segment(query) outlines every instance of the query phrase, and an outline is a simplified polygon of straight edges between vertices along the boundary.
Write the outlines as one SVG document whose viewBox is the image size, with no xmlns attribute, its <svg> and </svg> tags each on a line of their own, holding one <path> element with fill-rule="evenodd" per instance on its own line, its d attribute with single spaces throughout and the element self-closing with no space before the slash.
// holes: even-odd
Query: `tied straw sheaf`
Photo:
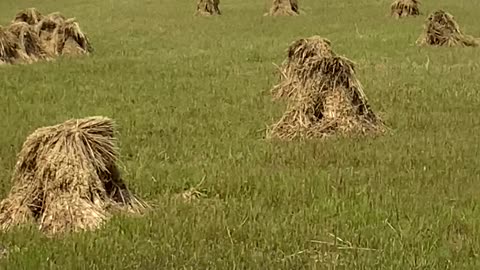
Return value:
<svg viewBox="0 0 480 270">
<path fill-rule="evenodd" d="M 79 25 L 74 18 L 67 18 L 57 12 L 43 16 L 39 11 L 34 8 L 29 8 L 18 13 L 8 27 L 0 27 L 0 64 L 32 63 L 41 60 L 50 60 L 57 56 L 70 55 L 85 55 L 93 52 L 93 49 L 87 36 L 82 31 Z"/>
<path fill-rule="evenodd" d="M 391 5 L 391 15 L 397 18 L 399 18 L 411 16 L 416 16 L 420 15 L 419 6 L 421 1 L 417 0 L 395 0 Z"/>
<path fill-rule="evenodd" d="M 294 16 L 299 15 L 300 12 L 299 7 L 298 0 L 273 0 L 272 6 L 271 7 L 268 13 L 264 14 L 266 16 Z"/>
<path fill-rule="evenodd" d="M 281 119 L 270 127 L 267 133 L 267 138 L 277 138 L 287 140 L 298 138 L 308 138 L 323 137 L 336 134 L 347 136 L 358 134 L 379 134 L 384 132 L 386 128 L 382 120 L 374 114 L 369 105 L 361 84 L 355 76 L 354 65 L 349 59 L 336 55 L 331 48 L 330 41 L 318 36 L 314 36 L 309 38 L 301 39 L 291 44 L 288 50 L 288 56 L 280 69 L 281 77 L 281 82 L 271 90 L 274 99 L 287 99 L 287 110 Z"/>
<path fill-rule="evenodd" d="M 426 20 L 424 27 L 424 31 L 417 40 L 417 44 L 421 45 L 440 46 L 444 46 L 451 47 L 455 46 L 468 47 L 477 47 L 480 43 L 479 39 L 462 33 L 458 24 L 452 15 L 442 10 L 438 10 L 431 13 Z"/>
<path fill-rule="evenodd" d="M 149 206 L 130 191 L 122 180 L 116 164 L 118 153 L 115 145 L 114 124 L 111 119 L 103 117 L 89 117 L 82 119 L 71 119 L 61 124 L 37 129 L 26 139 L 20 152 L 18 158 L 12 178 L 13 186 L 7 198 L 0 203 L 0 229 L 7 230 L 15 226 L 31 223 L 37 224 L 40 230 L 50 234 L 72 231 L 93 230 L 100 226 L 116 212 L 121 211 L 132 213 L 141 213 Z"/>
<path fill-rule="evenodd" d="M 220 9 L 219 8 L 219 4 L 220 4 L 219 0 L 198 0 L 195 15 L 200 16 L 202 16 L 221 15 Z"/>
</svg>

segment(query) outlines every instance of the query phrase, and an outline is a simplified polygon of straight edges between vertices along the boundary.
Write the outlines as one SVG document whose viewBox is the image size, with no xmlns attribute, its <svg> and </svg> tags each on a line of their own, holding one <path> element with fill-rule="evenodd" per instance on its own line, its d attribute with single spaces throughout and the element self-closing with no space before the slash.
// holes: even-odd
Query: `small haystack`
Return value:
<svg viewBox="0 0 480 270">
<path fill-rule="evenodd" d="M 378 134 L 386 131 L 382 120 L 373 113 L 369 106 L 361 84 L 356 77 L 353 63 L 344 57 L 336 55 L 332 50 L 329 40 L 316 36 L 296 41 L 288 48 L 288 56 L 281 69 L 281 82 L 271 90 L 275 99 L 285 98 L 287 102 L 287 111 L 279 122 L 270 127 L 267 137 L 291 140 L 299 137 L 308 138 L 322 137 L 335 134 L 348 136 L 358 134 Z"/>
<path fill-rule="evenodd" d="M 117 150 L 115 146 L 114 127 L 113 121 L 104 117 L 91 117 L 83 119 L 72 119 L 58 125 L 38 129 L 27 138 L 19 154 L 12 180 L 14 185 L 7 198 L 0 203 L 0 230 L 7 230 L 13 226 L 21 225 L 27 223 L 36 223 L 42 231 L 51 234 L 69 231 L 94 230 L 110 217 L 114 210 L 122 210 L 135 213 L 140 212 L 148 206 L 140 200 L 129 191 L 124 183 L 116 166 L 117 156 Z"/>
<path fill-rule="evenodd" d="M 424 27 L 424 31 L 418 39 L 416 43 L 420 45 L 443 46 L 477 46 L 480 44 L 479 40 L 471 36 L 465 35 L 461 31 L 459 26 L 452 15 L 442 10 L 438 10 L 430 14 L 426 21 Z"/>
<path fill-rule="evenodd" d="M 298 0 L 274 0 L 272 6 L 270 10 L 267 14 L 264 15 L 268 16 L 293 16 L 298 15 L 300 11 L 299 12 Z"/>
<path fill-rule="evenodd" d="M 29 24 L 25 22 L 15 22 L 10 25 L 8 30 L 18 39 L 18 45 L 24 54 L 28 56 L 32 63 L 39 60 L 49 60 L 51 55 L 48 55 L 45 49 L 41 40 L 35 30 L 34 26 Z"/>
<path fill-rule="evenodd" d="M 396 0 L 392 3 L 391 8 L 391 16 L 393 16 L 397 18 L 407 17 L 408 16 L 416 16 L 420 15 L 419 6 L 421 1 L 417 0 Z"/>
<path fill-rule="evenodd" d="M 221 15 L 221 13 L 219 7 L 219 0 L 198 0 L 195 15 L 206 16 L 217 15 Z"/>
</svg>

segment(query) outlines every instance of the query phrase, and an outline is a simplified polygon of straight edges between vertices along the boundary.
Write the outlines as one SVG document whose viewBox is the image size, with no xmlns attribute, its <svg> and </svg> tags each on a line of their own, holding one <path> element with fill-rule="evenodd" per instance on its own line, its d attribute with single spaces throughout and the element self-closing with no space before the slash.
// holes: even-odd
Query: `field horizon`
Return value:
<svg viewBox="0 0 480 270">
<path fill-rule="evenodd" d="M 397 20 L 389 16 L 390 0 L 361 1 L 355 0 L 328 1 L 306 0 L 299 2 L 304 14 L 296 17 L 265 17 L 270 1 L 246 1 L 220 0 L 221 17 L 194 17 L 195 1 L 110 0 L 102 2 L 90 0 L 70 0 L 66 6 L 52 0 L 18 0 L 0 2 L 0 25 L 7 25 L 18 11 L 32 6 L 45 14 L 57 11 L 68 17 L 75 17 L 95 49 L 93 55 L 76 58 L 64 58 L 27 65 L 0 65 L 0 114 L 0 198 L 5 198 L 12 186 L 10 180 L 18 152 L 27 136 L 39 127 L 57 124 L 69 119 L 100 115 L 112 118 L 117 125 L 122 175 L 130 189 L 155 207 L 143 217 L 116 216 L 97 231 L 67 234 L 57 238 L 46 238 L 34 226 L 0 233 L 0 242 L 9 252 L 0 262 L 0 269 L 480 269 L 480 158 L 476 134 L 480 133 L 480 119 L 475 112 L 480 104 L 480 48 L 436 48 L 415 46 L 428 13 L 440 8 L 452 13 L 466 34 L 480 37 L 479 13 L 480 2 L 463 0 L 422 1 L 420 17 Z M 355 61 L 357 73 L 373 111 L 382 117 L 391 131 L 383 136 L 282 142 L 265 140 L 266 127 L 279 119 L 286 108 L 283 102 L 272 102 L 269 91 L 278 81 L 278 67 L 286 56 L 286 49 L 293 41 L 314 35 L 329 39 L 335 52 Z M 192 202 L 179 201 L 176 195 L 201 183 L 198 189 L 206 196 Z"/>
</svg>

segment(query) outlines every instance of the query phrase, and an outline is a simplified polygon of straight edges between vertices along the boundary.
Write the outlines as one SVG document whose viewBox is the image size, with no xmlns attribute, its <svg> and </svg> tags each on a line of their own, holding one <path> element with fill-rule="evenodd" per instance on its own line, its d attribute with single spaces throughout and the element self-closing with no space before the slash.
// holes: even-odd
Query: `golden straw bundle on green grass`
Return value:
<svg viewBox="0 0 480 270">
<path fill-rule="evenodd" d="M 50 59 L 51 55 L 49 55 L 45 49 L 42 41 L 39 37 L 35 30 L 34 26 L 29 24 L 25 22 L 15 22 L 10 25 L 8 30 L 17 37 L 19 46 L 23 53 L 27 55 L 32 62 L 40 60 L 45 60 Z"/>
<path fill-rule="evenodd" d="M 31 60 L 26 53 L 22 49 L 18 37 L 14 34 L 10 32 L 8 28 L 0 26 L 0 64 L 14 64 L 28 62 Z"/>
<path fill-rule="evenodd" d="M 220 9 L 219 8 L 219 4 L 220 4 L 219 0 L 198 0 L 195 15 L 206 16 L 217 15 L 221 15 Z"/>
<path fill-rule="evenodd" d="M 28 8 L 26 9 L 21 11 L 16 14 L 12 22 L 12 23 L 23 22 L 24 22 L 30 25 L 35 25 L 43 19 L 43 15 L 35 8 Z"/>
<path fill-rule="evenodd" d="M 452 47 L 453 46 L 463 46 L 461 47 L 470 46 L 475 47 L 480 44 L 479 39 L 462 33 L 458 24 L 452 15 L 442 10 L 437 10 L 429 15 L 424 26 L 424 31 L 417 40 L 417 44 L 421 45 L 442 46 Z"/>
<path fill-rule="evenodd" d="M 359 135 L 376 135 L 384 132 L 386 128 L 382 120 L 374 114 L 369 105 L 361 84 L 356 77 L 353 63 L 346 58 L 336 55 L 331 48 L 330 41 L 318 36 L 308 38 L 299 40 L 290 45 L 288 52 L 288 56 L 281 68 L 281 82 L 271 90 L 275 99 L 285 99 L 287 103 L 287 110 L 281 119 L 268 130 L 267 137 L 288 140 L 299 138 L 317 138 L 337 134 L 344 136 Z"/>
<path fill-rule="evenodd" d="M 57 12 L 49 14 L 45 16 L 34 8 L 29 8 L 17 13 L 9 27 L 3 28 L 0 27 L 0 64 L 31 63 L 40 60 L 49 60 L 56 56 L 65 55 L 82 55 L 92 53 L 93 49 L 87 36 L 82 31 L 79 25 L 74 18 L 68 19 Z"/>
<path fill-rule="evenodd" d="M 149 206 L 143 202 L 129 191 L 124 183 L 116 166 L 117 156 L 114 133 L 114 124 L 112 120 L 104 117 L 91 117 L 82 119 L 73 119 L 54 126 L 39 128 L 28 137 L 18 155 L 18 159 L 12 179 L 13 186 L 7 198 L 0 203 L 0 229 L 7 230 L 12 227 L 28 223 L 37 223 L 40 229 L 48 234 L 72 231 L 93 230 L 100 226 L 117 210 L 135 213 L 140 213 Z"/>
<path fill-rule="evenodd" d="M 79 25 L 74 18 L 67 19 L 59 13 L 53 13 L 44 17 L 36 26 L 37 32 L 44 43 L 48 52 L 55 55 L 77 55 L 88 54 L 94 51 L 86 34 L 83 33 Z"/>
<path fill-rule="evenodd" d="M 298 15 L 300 11 L 299 10 L 298 0 L 273 0 L 272 6 L 269 11 L 269 12 L 264 15 L 266 16 L 294 16 Z"/>
<path fill-rule="evenodd" d="M 396 0 L 392 3 L 391 8 L 391 15 L 397 18 L 400 18 L 410 16 L 416 16 L 420 15 L 419 6 L 421 1 L 417 0 Z"/>
</svg>

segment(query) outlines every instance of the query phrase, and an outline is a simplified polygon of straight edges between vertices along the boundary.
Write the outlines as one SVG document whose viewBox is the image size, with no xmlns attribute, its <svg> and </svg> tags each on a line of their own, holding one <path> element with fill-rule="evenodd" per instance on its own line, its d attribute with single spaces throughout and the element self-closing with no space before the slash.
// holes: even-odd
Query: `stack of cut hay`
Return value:
<svg viewBox="0 0 480 270">
<path fill-rule="evenodd" d="M 420 3 L 419 0 L 397 0 L 392 3 L 391 8 L 391 15 L 397 18 L 400 18 L 410 16 L 416 16 L 420 15 L 419 6 Z"/>
<path fill-rule="evenodd" d="M 221 15 L 221 13 L 219 7 L 219 0 L 198 0 L 195 15 L 206 16 L 217 15 Z"/>
<path fill-rule="evenodd" d="M 367 99 L 360 83 L 355 76 L 354 64 L 349 60 L 332 52 L 330 41 L 318 36 L 298 40 L 289 47 L 288 56 L 281 69 L 281 82 L 271 90 L 275 99 L 287 99 L 287 110 L 280 121 L 270 127 L 267 137 L 288 140 L 299 138 L 317 138 L 337 134 L 342 136 L 363 135 L 376 135 L 384 132 L 386 128 L 382 120 L 374 114 L 367 103 Z"/>
<path fill-rule="evenodd" d="M 44 16 L 39 11 L 34 8 L 29 8 L 18 13 L 15 17 L 10 26 L 4 28 L 0 28 L 0 63 L 7 63 L 11 64 L 18 63 L 30 63 L 42 60 L 49 60 L 56 56 L 65 55 L 82 55 L 91 53 L 93 51 L 88 38 L 81 30 L 74 18 L 68 19 L 58 13 L 54 13 Z"/>
<path fill-rule="evenodd" d="M 421 45 L 444 46 L 477 46 L 480 44 L 479 40 L 471 36 L 465 35 L 461 31 L 459 26 L 452 15 L 442 10 L 437 10 L 430 14 L 426 21 L 424 27 L 424 31 L 418 39 L 417 44 Z"/>
<path fill-rule="evenodd" d="M 12 227 L 28 223 L 37 223 L 40 229 L 48 234 L 86 230 L 94 230 L 110 217 L 113 212 L 119 210 L 138 214 L 148 206 L 129 191 L 124 183 L 116 166 L 117 156 L 114 133 L 114 124 L 112 120 L 102 117 L 90 117 L 82 119 L 72 119 L 58 125 L 38 129 L 27 138 L 19 155 L 12 178 L 13 186 L 7 198 L 0 203 L 0 230 L 7 230 Z"/>
<path fill-rule="evenodd" d="M 298 0 L 273 0 L 273 3 L 271 8 L 268 13 L 265 14 L 265 16 L 293 16 L 298 15 L 300 11 L 299 12 Z"/>
<path fill-rule="evenodd" d="M 51 54 L 55 56 L 62 55 L 72 55 L 87 54 L 93 52 L 89 39 L 82 31 L 79 25 L 74 18 L 67 18 L 57 12 L 52 13 L 44 16 L 34 8 L 30 8 L 17 14 L 15 17 L 14 22 L 24 22 L 34 27 L 36 33 L 44 45 L 46 50 Z"/>
</svg>

